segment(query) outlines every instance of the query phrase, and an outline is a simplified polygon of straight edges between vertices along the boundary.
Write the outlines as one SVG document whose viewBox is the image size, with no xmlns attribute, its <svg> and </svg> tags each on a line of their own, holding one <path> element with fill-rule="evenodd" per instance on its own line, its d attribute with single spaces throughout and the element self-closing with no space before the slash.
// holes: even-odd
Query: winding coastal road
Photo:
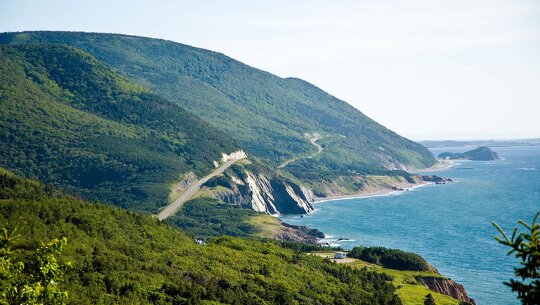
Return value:
<svg viewBox="0 0 540 305">
<path fill-rule="evenodd" d="M 222 173 L 233 164 L 239 160 L 244 158 L 235 158 L 224 163 L 208 175 L 201 179 L 190 184 L 188 188 L 173 202 L 163 209 L 157 216 L 159 220 L 163 220 L 173 215 L 180 209 L 183 204 L 187 201 L 201 189 L 202 185 L 212 178 Z"/>
<path fill-rule="evenodd" d="M 158 220 L 163 220 L 175 214 L 182 206 L 186 202 L 190 199 L 201 189 L 202 185 L 212 178 L 221 174 L 234 163 L 246 157 L 236 157 L 224 163 L 213 171 L 208 175 L 190 184 L 178 198 L 163 209 L 157 216 Z M 286 166 L 290 163 L 302 158 L 310 159 L 322 153 L 324 149 L 317 141 L 324 138 L 318 134 L 305 134 L 306 138 L 308 138 L 311 144 L 318 148 L 316 152 L 306 157 L 299 157 L 289 160 L 278 166 L 278 168 L 282 168 Z"/>
<path fill-rule="evenodd" d="M 318 155 L 323 152 L 323 148 L 319 143 L 318 145 L 317 141 L 323 138 L 319 136 L 320 137 L 316 137 L 309 139 L 309 140 L 311 144 L 317 147 L 317 152 L 307 157 L 309 159 L 310 159 Z"/>
<path fill-rule="evenodd" d="M 317 147 L 317 152 L 314 153 L 304 158 L 310 159 L 320 154 L 324 150 L 322 146 L 316 142 L 324 137 L 322 137 L 318 135 L 308 138 L 311 144 Z M 302 158 L 303 157 L 297 157 L 286 161 L 278 166 L 278 169 L 286 167 L 289 164 L 298 160 Z"/>
</svg>

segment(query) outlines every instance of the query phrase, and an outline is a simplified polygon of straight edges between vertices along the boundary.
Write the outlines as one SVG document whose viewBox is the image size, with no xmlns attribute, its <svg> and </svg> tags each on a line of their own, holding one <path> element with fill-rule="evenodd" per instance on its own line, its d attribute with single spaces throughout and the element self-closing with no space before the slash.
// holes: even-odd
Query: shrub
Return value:
<svg viewBox="0 0 540 305">
<path fill-rule="evenodd" d="M 420 256 L 416 254 L 400 250 L 381 247 L 354 247 L 348 256 L 366 261 L 372 263 L 380 265 L 387 268 L 401 270 L 424 271 L 430 270 L 429 264 Z"/>
</svg>

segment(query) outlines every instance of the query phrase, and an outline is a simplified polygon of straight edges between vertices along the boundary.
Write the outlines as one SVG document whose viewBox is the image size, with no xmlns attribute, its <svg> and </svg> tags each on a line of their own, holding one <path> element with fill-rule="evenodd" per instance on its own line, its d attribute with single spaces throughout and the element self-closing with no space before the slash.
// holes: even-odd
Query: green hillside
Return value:
<svg viewBox="0 0 540 305">
<path fill-rule="evenodd" d="M 36 182 L 19 178 L 0 168 L 0 228 L 7 228 L 9 234 L 17 224 L 20 237 L 8 245 L 15 251 L 14 262 L 25 261 L 30 253 L 44 242 L 67 236 L 67 244 L 58 258 L 59 263 L 72 262 L 72 267 L 66 269 L 64 278 L 59 282 L 59 288 L 68 292 L 67 304 L 258 304 L 401 304 L 387 275 L 363 269 L 355 269 L 333 263 L 316 256 L 310 256 L 281 247 L 275 242 L 264 242 L 228 237 L 217 238 L 204 245 L 199 245 L 189 236 L 180 230 L 167 225 L 150 216 L 99 204 L 90 204 L 66 195 Z M 0 245 L 0 261 L 5 263 L 8 252 L 2 251 L 6 246 L 3 236 Z M 3 269 L 7 264 L 0 264 L 0 275 L 9 276 L 9 270 Z M 0 292 L 5 291 L 8 282 L 3 282 Z"/>
<path fill-rule="evenodd" d="M 439 154 L 437 158 L 455 160 L 464 159 L 476 161 L 489 161 L 501 159 L 500 158 L 497 153 L 488 147 L 482 146 L 462 153 L 454 152 L 455 153 L 449 152 L 444 152 Z"/>
<path fill-rule="evenodd" d="M 213 167 L 213 160 L 218 160 L 223 152 L 232 152 L 240 147 L 233 140 L 183 109 L 122 76 L 82 51 L 66 46 L 40 45 L 0 46 L 0 165 L 11 169 L 24 176 L 36 178 L 88 199 L 111 203 L 123 207 L 140 210 L 153 211 L 166 204 L 170 185 L 184 173 L 192 171 L 201 176 Z"/>
<path fill-rule="evenodd" d="M 250 154 L 263 158 L 270 164 L 276 165 L 295 157 L 308 155 L 316 151 L 303 134 L 318 132 L 323 138 L 320 142 L 325 149 L 323 153 L 311 159 L 304 159 L 285 168 L 301 179 L 307 180 L 330 175 L 348 175 L 352 173 L 379 173 L 386 169 L 406 169 L 412 167 L 422 168 L 434 164 L 435 160 L 432 154 L 422 146 L 404 138 L 380 125 L 351 106 L 303 80 L 292 78 L 282 78 L 248 66 L 222 54 L 169 41 L 122 35 L 67 32 L 28 32 L 24 33 L 5 33 L 0 35 L 0 43 L 9 44 L 40 43 L 54 43 L 67 44 L 85 51 L 141 84 L 179 104 L 239 141 Z M 302 175 L 307 172 L 313 172 L 319 175 Z"/>
</svg>

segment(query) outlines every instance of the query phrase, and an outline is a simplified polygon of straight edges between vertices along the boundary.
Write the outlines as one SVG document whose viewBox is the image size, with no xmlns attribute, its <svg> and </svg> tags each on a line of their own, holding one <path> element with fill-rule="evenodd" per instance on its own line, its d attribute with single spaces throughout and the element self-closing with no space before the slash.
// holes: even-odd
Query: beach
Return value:
<svg viewBox="0 0 540 305">
<path fill-rule="evenodd" d="M 457 160 L 437 159 L 437 163 L 431 167 L 424 169 L 418 169 L 412 172 L 415 172 L 413 173 L 426 172 L 439 171 L 448 169 L 453 166 L 456 165 L 458 160 Z"/>
<path fill-rule="evenodd" d="M 390 189 L 392 188 L 386 188 L 374 191 L 361 192 L 356 194 L 335 196 L 322 197 L 318 197 L 314 198 L 313 203 L 320 203 L 328 201 L 332 201 L 352 199 L 369 198 L 371 197 L 386 196 L 397 194 L 411 190 L 417 188 L 433 184 L 434 183 L 428 182 L 422 182 L 414 184 L 410 183 L 405 185 L 401 185 L 397 186 L 402 190 Z"/>
</svg>

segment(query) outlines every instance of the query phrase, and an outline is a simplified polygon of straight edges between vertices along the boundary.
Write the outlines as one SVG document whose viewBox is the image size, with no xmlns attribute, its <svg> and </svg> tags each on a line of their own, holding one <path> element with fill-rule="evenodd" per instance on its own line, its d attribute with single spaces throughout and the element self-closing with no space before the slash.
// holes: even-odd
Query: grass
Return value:
<svg viewBox="0 0 540 305">
<path fill-rule="evenodd" d="M 460 301 L 449 296 L 434 292 L 416 280 L 416 277 L 437 277 L 446 278 L 439 274 L 427 271 L 404 271 L 385 268 L 378 265 L 369 263 L 361 260 L 356 260 L 348 265 L 354 268 L 366 268 L 370 270 L 389 275 L 393 278 L 392 284 L 397 288 L 397 293 L 404 305 L 423 305 L 425 296 L 430 292 L 433 296 L 437 305 L 459 305 Z M 326 252 L 322 253 L 316 253 L 316 255 L 324 257 L 333 257 L 336 252 Z"/>
<path fill-rule="evenodd" d="M 262 214 L 260 215 L 253 216 L 249 218 L 248 223 L 255 227 L 259 231 L 255 235 L 260 238 L 268 238 L 273 239 L 282 227 L 281 221 L 279 219 L 269 215 Z"/>
<path fill-rule="evenodd" d="M 397 288 L 397 292 L 404 305 L 423 305 L 425 296 L 430 292 L 434 297 L 437 305 L 459 305 L 460 301 L 449 296 L 434 292 L 416 280 L 416 276 L 435 277 L 445 278 L 441 275 L 436 273 L 424 271 L 404 271 L 385 268 L 380 266 L 359 260 L 351 265 L 360 268 L 365 267 L 372 270 L 389 275 L 393 277 L 393 285 Z"/>
</svg>

